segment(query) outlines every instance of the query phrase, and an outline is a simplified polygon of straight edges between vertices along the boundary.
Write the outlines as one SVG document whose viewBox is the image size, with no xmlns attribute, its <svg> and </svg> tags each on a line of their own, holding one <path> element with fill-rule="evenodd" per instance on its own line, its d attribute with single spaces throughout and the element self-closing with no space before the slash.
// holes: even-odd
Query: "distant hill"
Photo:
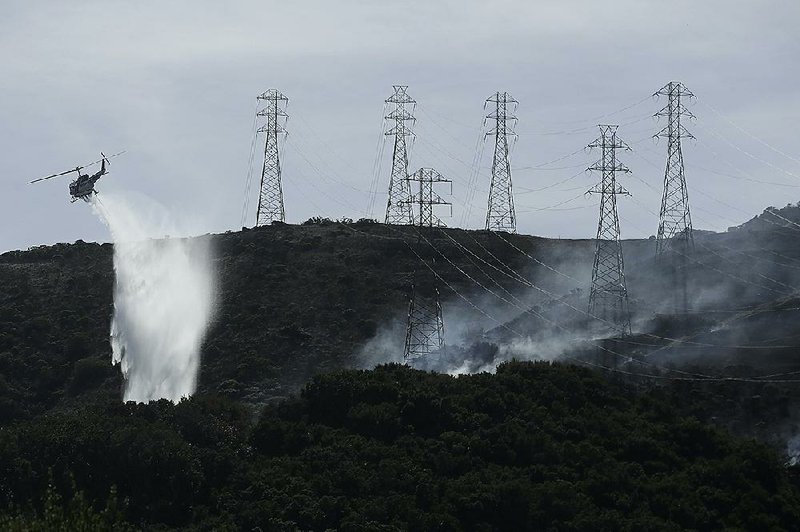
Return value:
<svg viewBox="0 0 800 532">
<path fill-rule="evenodd" d="M 794 204 L 790 203 L 781 208 L 771 207 L 766 208 L 761 214 L 754 217 L 741 225 L 729 227 L 727 231 L 767 231 L 779 227 L 800 229 L 800 203 Z"/>
</svg>

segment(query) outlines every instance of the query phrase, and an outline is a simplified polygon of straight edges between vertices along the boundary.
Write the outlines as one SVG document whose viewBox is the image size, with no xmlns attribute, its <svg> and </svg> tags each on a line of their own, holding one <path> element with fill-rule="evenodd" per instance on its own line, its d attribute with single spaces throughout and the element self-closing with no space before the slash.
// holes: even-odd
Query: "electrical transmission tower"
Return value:
<svg viewBox="0 0 800 532">
<path fill-rule="evenodd" d="M 288 102 L 288 98 L 276 89 L 270 89 L 256 98 L 266 102 L 266 107 L 258 112 L 257 116 L 266 118 L 266 123 L 257 130 L 265 134 L 264 161 L 263 163 L 256 226 L 269 225 L 274 221 L 285 222 L 285 216 L 281 176 L 281 169 L 278 142 L 278 136 L 286 134 L 285 122 L 288 117 L 285 111 L 285 107 Z"/>
<path fill-rule="evenodd" d="M 694 115 L 681 102 L 682 97 L 692 97 L 694 96 L 681 82 L 670 82 L 653 95 L 664 95 L 668 97 L 668 104 L 655 115 L 667 117 L 667 125 L 655 136 L 668 138 L 667 157 L 659 224 L 657 236 L 657 255 L 662 254 L 671 247 L 680 247 L 678 251 L 684 253 L 693 246 L 693 235 L 681 145 L 681 138 L 695 138 L 681 123 L 682 115 L 694 119 Z"/>
<path fill-rule="evenodd" d="M 419 193 L 410 195 L 403 203 L 407 204 L 411 210 L 412 205 L 418 205 L 418 225 L 423 228 L 438 227 L 446 226 L 439 218 L 434 215 L 433 210 L 433 205 L 446 205 L 452 207 L 452 203 L 444 200 L 441 196 L 434 191 L 434 183 L 450 183 L 452 188 L 452 181 L 443 177 L 440 173 L 431 168 L 421 168 L 407 178 L 410 187 L 410 182 L 419 182 Z"/>
<path fill-rule="evenodd" d="M 393 108 L 385 118 L 394 121 L 394 125 L 385 134 L 389 136 L 394 136 L 394 147 L 393 151 L 388 200 L 385 223 L 389 224 L 410 225 L 414 223 L 411 206 L 407 201 L 411 194 L 408 178 L 408 151 L 407 138 L 413 136 L 410 126 L 406 124 L 415 120 L 412 112 L 416 103 L 407 93 L 407 85 L 393 85 L 394 94 L 384 101 L 388 104 L 392 104 Z"/>
<path fill-rule="evenodd" d="M 492 177 L 489 194 L 486 222 L 486 229 L 490 231 L 506 231 L 512 233 L 516 233 L 516 222 L 509 156 L 509 147 L 508 136 L 515 137 L 514 125 L 517 120 L 513 113 L 518 102 L 506 92 L 497 92 L 486 100 L 486 104 L 493 103 L 495 108 L 486 118 L 495 121 L 495 127 L 485 134 L 495 136 L 495 143 L 492 167 Z"/>
<path fill-rule="evenodd" d="M 415 271 L 408 313 L 406 335 L 404 347 L 404 362 L 408 363 L 441 349 L 444 344 L 444 328 L 438 288 L 434 285 L 423 284 Z M 424 296 L 422 292 L 427 292 Z"/>
<path fill-rule="evenodd" d="M 411 289 L 404 352 L 404 361 L 409 362 L 443 349 L 444 343 L 444 328 L 438 288 L 433 270 L 436 261 L 431 260 L 431 270 L 424 276 L 415 271 Z M 404 203 L 419 206 L 418 224 L 421 238 L 422 231 L 429 231 L 433 226 L 440 227 L 444 225 L 433 213 L 433 205 L 452 205 L 444 200 L 434 190 L 434 183 L 453 183 L 431 168 L 421 168 L 412 175 L 408 177 L 409 181 L 419 181 L 419 193 L 410 196 Z M 416 246 L 420 248 L 419 238 Z"/>
<path fill-rule="evenodd" d="M 589 313 L 614 325 L 624 337 L 631 333 L 630 317 L 628 311 L 628 297 L 624 274 L 624 264 L 621 244 L 619 239 L 620 231 L 617 207 L 617 195 L 628 195 L 627 191 L 616 182 L 616 173 L 621 172 L 629 173 L 629 169 L 619 162 L 616 155 L 617 149 L 631 149 L 616 136 L 617 125 L 599 125 L 601 136 L 589 145 L 590 148 L 600 148 L 602 154 L 600 160 L 588 169 L 601 172 L 602 178 L 601 183 L 588 192 L 601 194 L 600 210 L 592 275 L 592 282 L 589 300 Z"/>
<path fill-rule="evenodd" d="M 681 117 L 695 118 L 693 114 L 682 104 L 681 98 L 694 96 L 681 82 L 670 82 L 653 95 L 664 95 L 668 97 L 667 105 L 655 115 L 667 117 L 667 125 L 655 136 L 668 138 L 667 159 L 664 180 L 664 185 L 656 244 L 656 255 L 666 262 L 671 271 L 674 284 L 674 309 L 676 314 L 681 313 L 686 317 L 688 309 L 687 259 L 694 246 L 693 235 L 681 145 L 681 138 L 695 138 L 681 123 Z"/>
</svg>

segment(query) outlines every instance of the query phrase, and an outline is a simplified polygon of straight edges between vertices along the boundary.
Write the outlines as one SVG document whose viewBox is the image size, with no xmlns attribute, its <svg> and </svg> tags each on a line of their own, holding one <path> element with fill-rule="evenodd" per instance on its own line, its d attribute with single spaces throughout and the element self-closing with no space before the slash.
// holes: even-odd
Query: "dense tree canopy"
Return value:
<svg viewBox="0 0 800 532">
<path fill-rule="evenodd" d="M 19 521 L 41 519 L 49 484 L 67 502 L 77 495 L 94 506 L 84 513 L 109 519 L 108 506 L 118 507 L 118 524 L 204 529 L 243 529 L 442 530 L 649 530 L 739 528 L 755 530 L 790 529 L 800 520 L 800 492 L 774 452 L 759 443 L 738 439 L 693 419 L 674 415 L 675 406 L 659 394 L 643 394 L 609 382 L 594 373 L 571 366 L 515 362 L 502 365 L 496 374 L 449 377 L 390 364 L 371 371 L 346 371 L 316 377 L 297 398 L 266 406 L 255 421 L 249 411 L 221 397 L 199 396 L 176 405 L 163 401 L 146 405 L 99 402 L 5 427 L 0 434 L 0 505 Z"/>
</svg>

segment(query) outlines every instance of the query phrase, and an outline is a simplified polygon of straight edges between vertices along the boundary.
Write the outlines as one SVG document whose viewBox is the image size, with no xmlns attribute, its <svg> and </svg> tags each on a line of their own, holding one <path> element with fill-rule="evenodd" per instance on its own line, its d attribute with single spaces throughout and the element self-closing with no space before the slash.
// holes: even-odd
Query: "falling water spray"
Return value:
<svg viewBox="0 0 800 532">
<path fill-rule="evenodd" d="M 214 279 L 209 238 L 175 238 L 179 229 L 165 211 L 149 200 L 133 203 L 128 198 L 104 193 L 102 198 L 94 197 L 92 201 L 93 208 L 109 228 L 114 244 L 113 260 L 115 273 L 114 308 L 111 328 L 112 362 L 119 365 L 125 378 L 124 401 L 144 402 L 165 398 L 174 402 L 195 392 L 200 361 L 200 348 L 212 316 L 214 304 Z"/>
</svg>

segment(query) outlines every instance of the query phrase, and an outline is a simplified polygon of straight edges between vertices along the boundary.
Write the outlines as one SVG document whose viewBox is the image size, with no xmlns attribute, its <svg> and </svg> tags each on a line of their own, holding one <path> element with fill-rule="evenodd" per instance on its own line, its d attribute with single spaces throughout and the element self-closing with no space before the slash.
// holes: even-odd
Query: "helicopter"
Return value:
<svg viewBox="0 0 800 532">
<path fill-rule="evenodd" d="M 73 169 L 43 177 L 30 181 L 31 184 L 73 173 L 77 173 L 77 178 L 69 184 L 69 191 L 72 202 L 82 199 L 88 202 L 93 194 L 98 194 L 94 187 L 95 183 L 104 175 L 108 173 L 107 166 L 111 166 L 108 159 L 126 153 L 123 151 L 107 157 L 102 151 L 101 154 L 101 159 Z M 82 174 L 80 170 L 97 164 L 101 164 L 100 170 L 92 175 Z"/>
</svg>

